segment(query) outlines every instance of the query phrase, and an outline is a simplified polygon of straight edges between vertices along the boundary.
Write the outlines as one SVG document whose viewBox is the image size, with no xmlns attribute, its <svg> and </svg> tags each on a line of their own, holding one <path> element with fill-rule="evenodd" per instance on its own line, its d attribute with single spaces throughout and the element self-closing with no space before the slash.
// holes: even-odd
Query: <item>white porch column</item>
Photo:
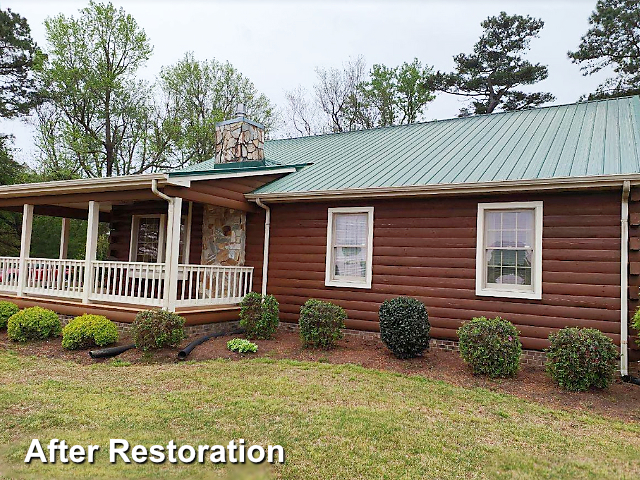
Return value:
<svg viewBox="0 0 640 480">
<path fill-rule="evenodd" d="M 20 252 L 18 274 L 18 279 L 17 296 L 22 297 L 26 283 L 28 274 L 27 269 L 27 259 L 29 258 L 31 241 L 34 205 L 25 204 L 23 208 L 22 230 L 21 237 Z"/>
<path fill-rule="evenodd" d="M 59 259 L 66 259 L 68 254 L 68 249 L 70 226 L 70 219 L 66 218 L 62 218 L 61 234 L 60 241 Z"/>
<path fill-rule="evenodd" d="M 92 275 L 92 263 L 96 258 L 98 232 L 99 218 L 99 203 L 94 201 L 90 201 L 89 205 L 87 231 L 86 247 L 85 254 L 85 265 L 82 302 L 86 304 L 89 303 L 89 295 L 92 287 L 91 283 Z"/>
<path fill-rule="evenodd" d="M 164 306 L 168 311 L 175 312 L 176 306 L 178 286 L 178 268 L 180 235 L 180 228 L 182 208 L 182 198 L 178 197 L 174 197 L 168 208 L 166 249 L 165 260 L 165 270 L 166 268 L 165 281 L 164 298 L 163 300 Z"/>
</svg>

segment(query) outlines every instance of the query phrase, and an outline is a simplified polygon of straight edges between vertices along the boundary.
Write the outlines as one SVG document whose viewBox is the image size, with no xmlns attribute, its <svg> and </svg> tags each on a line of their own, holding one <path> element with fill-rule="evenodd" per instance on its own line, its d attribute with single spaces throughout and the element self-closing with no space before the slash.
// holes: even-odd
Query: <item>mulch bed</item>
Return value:
<svg viewBox="0 0 640 480">
<path fill-rule="evenodd" d="M 551 407 L 595 413 L 627 421 L 640 421 L 640 387 L 617 380 L 609 389 L 602 391 L 595 390 L 579 393 L 563 391 L 545 375 L 544 368 L 524 365 L 515 378 L 491 380 L 486 378 L 473 376 L 457 352 L 449 352 L 438 349 L 432 349 L 422 357 L 408 360 L 400 360 L 391 355 L 379 339 L 348 336 L 340 341 L 337 348 L 329 351 L 303 349 L 297 332 L 279 331 L 275 340 L 257 340 L 258 353 L 241 355 L 227 350 L 226 343 L 231 337 L 223 337 L 210 340 L 195 348 L 187 360 L 198 361 L 213 359 L 223 359 L 236 360 L 258 356 L 280 359 L 323 362 L 337 364 L 354 364 L 369 368 L 422 376 L 469 388 L 482 387 L 496 392 L 507 393 Z M 92 360 L 86 351 L 71 352 L 62 349 L 60 339 L 20 344 L 10 342 L 4 330 L 0 335 L 0 349 L 16 351 L 21 354 L 49 358 L 58 358 L 84 364 L 91 364 L 99 362 L 110 362 L 114 359 Z M 134 363 L 177 363 L 177 353 L 181 348 L 157 350 L 148 356 L 134 349 L 117 356 L 119 360 Z M 130 338 L 122 337 L 118 345 L 131 343 Z M 192 337 L 182 342 L 181 347 L 198 337 Z"/>
</svg>

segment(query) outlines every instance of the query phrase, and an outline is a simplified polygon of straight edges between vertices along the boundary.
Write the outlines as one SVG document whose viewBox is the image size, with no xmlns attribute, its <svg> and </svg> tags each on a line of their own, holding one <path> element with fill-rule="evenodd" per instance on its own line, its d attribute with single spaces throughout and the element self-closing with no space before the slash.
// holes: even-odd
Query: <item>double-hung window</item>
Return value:
<svg viewBox="0 0 640 480">
<path fill-rule="evenodd" d="M 373 228 L 373 207 L 350 207 L 346 208 L 328 208 L 327 244 L 325 286 L 365 288 L 371 288 L 372 270 Z"/>
<path fill-rule="evenodd" d="M 148 215 L 134 215 L 132 219 L 132 224 L 130 250 L 130 262 L 160 263 L 164 262 L 166 243 L 166 215 L 162 214 L 152 214 Z M 188 263 L 188 257 L 190 245 L 190 237 L 191 213 L 188 215 L 183 215 L 181 219 L 180 232 L 179 258 L 178 263 Z"/>
<path fill-rule="evenodd" d="M 511 202 L 509 203 L 479 203 L 478 208 L 476 264 L 476 295 L 537 299 L 542 299 L 542 202 Z"/>
</svg>

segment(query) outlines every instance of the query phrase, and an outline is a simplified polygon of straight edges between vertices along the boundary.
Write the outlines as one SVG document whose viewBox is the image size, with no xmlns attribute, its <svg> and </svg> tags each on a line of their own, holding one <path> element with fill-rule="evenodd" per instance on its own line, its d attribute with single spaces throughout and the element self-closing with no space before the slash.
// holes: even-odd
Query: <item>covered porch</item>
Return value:
<svg viewBox="0 0 640 480">
<path fill-rule="evenodd" d="M 0 187 L 0 209 L 22 213 L 22 226 L 19 256 L 0 256 L 0 297 L 14 301 L 22 306 L 41 305 L 62 312 L 108 312 L 124 321 L 141 309 L 158 308 L 184 313 L 193 319 L 190 323 L 204 323 L 208 313 L 226 318 L 231 310 L 237 319 L 237 306 L 253 286 L 253 267 L 243 266 L 243 256 L 230 264 L 217 264 L 216 259 L 204 259 L 202 239 L 192 238 L 202 234 L 202 215 L 194 222 L 194 210 L 214 207 L 244 215 L 258 208 L 244 199 L 244 194 L 271 179 L 267 177 L 258 179 L 244 178 L 218 180 L 202 178 L 197 182 L 186 179 L 170 180 L 168 176 L 160 174 L 106 179 L 80 180 Z M 34 214 L 61 217 L 59 258 L 35 258 L 30 255 L 32 242 L 57 242 L 56 238 L 31 238 Z M 87 220 L 85 255 L 83 259 L 67 259 L 71 218 Z M 97 251 L 100 222 L 110 224 L 110 250 L 106 259 L 97 259 Z"/>
</svg>

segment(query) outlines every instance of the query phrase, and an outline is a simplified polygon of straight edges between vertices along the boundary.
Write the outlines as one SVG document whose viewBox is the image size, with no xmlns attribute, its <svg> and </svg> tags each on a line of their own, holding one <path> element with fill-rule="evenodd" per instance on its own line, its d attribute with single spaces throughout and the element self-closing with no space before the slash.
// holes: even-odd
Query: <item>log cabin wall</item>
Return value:
<svg viewBox="0 0 640 480">
<path fill-rule="evenodd" d="M 129 262 L 132 219 L 132 215 L 157 214 L 167 214 L 167 203 L 163 201 L 151 201 L 149 202 L 139 202 L 127 205 L 114 205 L 112 210 L 110 226 L 111 230 L 110 239 L 110 257 L 118 261 Z M 193 203 L 189 259 L 189 264 L 200 264 L 202 249 L 203 204 Z M 188 215 L 188 202 L 183 202 L 182 215 Z"/>
<path fill-rule="evenodd" d="M 639 297 L 640 291 L 640 187 L 634 186 L 631 191 L 629 202 L 629 274 L 628 278 L 629 296 L 629 322 L 631 323 L 634 314 L 636 310 L 640 305 Z M 631 360 L 640 360 L 640 349 L 637 342 L 639 337 L 638 333 L 629 326 L 629 348 Z"/>
<path fill-rule="evenodd" d="M 286 322 L 297 322 L 301 305 L 310 297 L 330 301 L 345 307 L 348 315 L 347 328 L 378 331 L 378 310 L 383 300 L 402 295 L 417 297 L 427 306 L 434 338 L 455 339 L 457 327 L 474 316 L 504 317 L 519 327 L 524 348 L 541 349 L 548 346 L 548 334 L 564 326 L 582 326 L 600 329 L 620 344 L 620 238 L 621 190 L 602 192 L 546 193 L 465 197 L 449 197 L 320 203 L 272 204 L 268 290 L 280 301 L 281 319 Z M 475 295 L 475 269 L 477 206 L 479 202 L 532 201 L 543 200 L 543 300 L 479 297 Z M 371 289 L 325 287 L 327 207 L 374 206 L 373 276 Z M 253 289 L 260 292 L 263 254 L 264 212 L 247 215 L 247 265 L 254 267 Z M 640 284 L 640 276 L 636 276 L 636 285 Z M 640 214 L 640 203 L 634 207 Z"/>
</svg>

